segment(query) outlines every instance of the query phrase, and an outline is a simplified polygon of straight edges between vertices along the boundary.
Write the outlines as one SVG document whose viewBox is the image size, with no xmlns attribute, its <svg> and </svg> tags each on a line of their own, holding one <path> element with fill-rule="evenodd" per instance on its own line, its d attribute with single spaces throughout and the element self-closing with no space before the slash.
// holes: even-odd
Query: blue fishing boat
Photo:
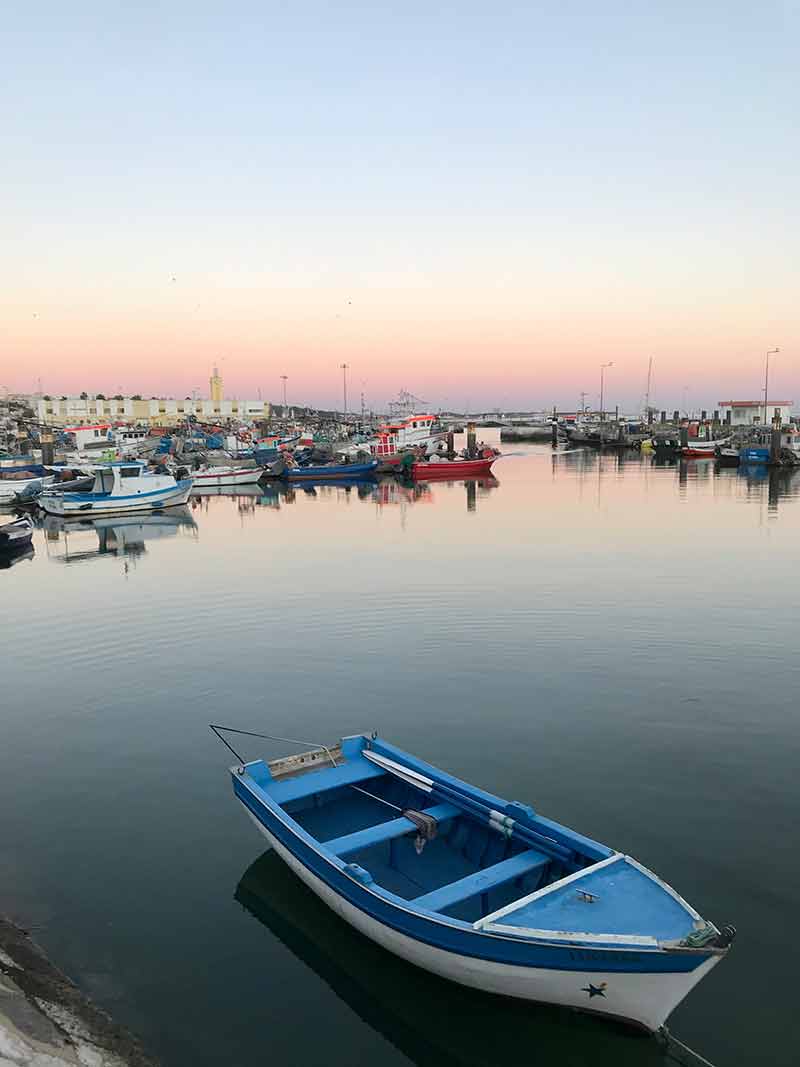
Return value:
<svg viewBox="0 0 800 1067">
<path fill-rule="evenodd" d="M 270 736 L 211 725 L 239 762 L 230 769 L 235 796 L 276 852 L 319 897 L 357 930 L 393 953 L 440 976 L 493 993 L 591 1011 L 656 1031 L 693 987 L 728 951 L 736 930 L 705 921 L 677 892 L 632 858 L 541 815 L 525 804 L 507 801 L 460 780 L 373 735 L 348 736 L 331 748 L 319 746 L 300 754 L 269 761 L 246 761 L 222 734 Z"/>
<path fill-rule="evenodd" d="M 367 478 L 375 473 L 378 463 L 377 459 L 364 463 L 314 465 L 290 467 L 286 468 L 282 476 L 292 480 L 310 480 L 314 481 L 336 479 L 360 479 Z"/>
</svg>

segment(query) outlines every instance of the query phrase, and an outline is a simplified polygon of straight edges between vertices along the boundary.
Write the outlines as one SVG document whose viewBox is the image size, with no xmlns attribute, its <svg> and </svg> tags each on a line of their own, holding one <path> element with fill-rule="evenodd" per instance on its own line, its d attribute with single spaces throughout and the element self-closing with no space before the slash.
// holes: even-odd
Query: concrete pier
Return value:
<svg viewBox="0 0 800 1067">
<path fill-rule="evenodd" d="M 137 1039 L 89 1001 L 67 977 L 51 964 L 41 949 L 17 925 L 0 916 L 0 1066 L 5 1067 L 116 1067 L 156 1067 L 156 1061 L 147 1056 Z"/>
</svg>

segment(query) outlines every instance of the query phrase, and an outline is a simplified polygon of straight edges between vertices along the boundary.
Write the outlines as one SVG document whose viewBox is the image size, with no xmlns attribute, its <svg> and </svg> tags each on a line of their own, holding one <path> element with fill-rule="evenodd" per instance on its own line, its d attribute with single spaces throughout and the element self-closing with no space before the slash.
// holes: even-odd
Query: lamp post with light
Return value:
<svg viewBox="0 0 800 1067">
<path fill-rule="evenodd" d="M 343 400 L 345 421 L 346 421 L 347 411 L 347 376 L 348 364 L 345 362 L 340 365 L 343 372 Z"/>
<path fill-rule="evenodd" d="M 602 364 L 600 367 L 600 415 L 601 423 L 604 422 L 604 375 L 605 369 L 614 366 L 613 361 Z"/>
<path fill-rule="evenodd" d="M 781 350 L 777 347 L 766 352 L 765 365 L 765 376 L 764 399 L 764 415 L 763 424 L 766 428 L 767 422 L 768 400 L 769 361 L 771 355 L 779 353 Z"/>
</svg>

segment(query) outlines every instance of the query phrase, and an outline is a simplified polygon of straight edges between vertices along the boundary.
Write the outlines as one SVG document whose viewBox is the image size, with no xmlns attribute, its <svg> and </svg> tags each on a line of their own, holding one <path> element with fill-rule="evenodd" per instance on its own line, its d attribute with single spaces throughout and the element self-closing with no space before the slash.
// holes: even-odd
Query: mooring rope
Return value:
<svg viewBox="0 0 800 1067">
<path fill-rule="evenodd" d="M 667 1058 L 685 1067 L 715 1067 L 710 1061 L 675 1037 L 666 1026 L 662 1026 L 657 1037 L 664 1047 Z"/>
</svg>

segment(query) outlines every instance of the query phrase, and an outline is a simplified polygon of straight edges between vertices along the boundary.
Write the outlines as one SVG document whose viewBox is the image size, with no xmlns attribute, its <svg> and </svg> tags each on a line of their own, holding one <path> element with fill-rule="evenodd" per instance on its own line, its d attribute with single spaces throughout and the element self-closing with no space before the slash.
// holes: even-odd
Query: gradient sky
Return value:
<svg viewBox="0 0 800 1067">
<path fill-rule="evenodd" d="M 669 409 L 761 395 L 765 349 L 782 347 L 772 362 L 770 396 L 800 400 L 798 296 L 800 8 L 791 2 L 647 3 L 572 2 L 476 3 L 38 3 L 5 7 L 0 105 L 3 211 L 0 245 L 0 387 L 51 392 L 205 393 L 212 363 L 219 362 L 229 395 L 281 398 L 280 374 L 287 373 L 290 402 L 341 404 L 341 361 L 350 363 L 350 396 L 380 407 L 403 386 L 436 406 L 576 406 L 582 389 L 597 403 L 600 362 L 608 361 L 606 405 L 641 403 L 650 355 L 655 359 L 654 400 Z"/>
</svg>

